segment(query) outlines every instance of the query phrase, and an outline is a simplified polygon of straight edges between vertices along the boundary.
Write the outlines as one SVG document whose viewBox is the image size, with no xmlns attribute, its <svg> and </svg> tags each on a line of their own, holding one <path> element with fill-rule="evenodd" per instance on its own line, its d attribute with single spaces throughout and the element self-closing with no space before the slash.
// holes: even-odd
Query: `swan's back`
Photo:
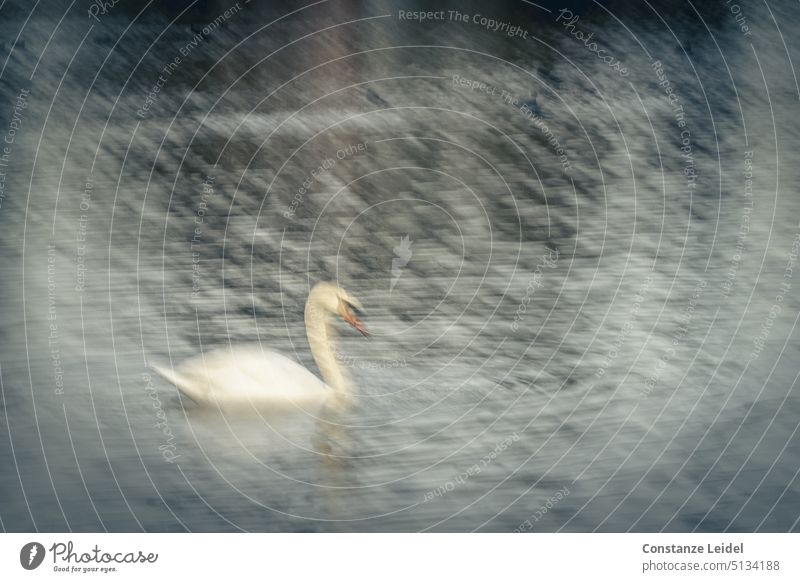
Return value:
<svg viewBox="0 0 800 582">
<path fill-rule="evenodd" d="M 324 382 L 298 363 L 278 353 L 263 349 L 258 345 L 212 351 L 192 358 L 173 370 L 162 367 L 154 366 L 155 370 L 178 387 L 182 392 L 198 402 L 223 406 L 237 405 L 262 407 L 296 407 L 307 409 L 324 404 L 332 391 Z"/>
</svg>

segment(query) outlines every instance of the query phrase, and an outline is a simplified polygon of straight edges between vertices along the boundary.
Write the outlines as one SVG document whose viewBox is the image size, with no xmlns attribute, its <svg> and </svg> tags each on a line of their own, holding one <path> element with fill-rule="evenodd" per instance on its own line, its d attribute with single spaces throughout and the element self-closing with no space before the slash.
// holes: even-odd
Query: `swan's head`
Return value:
<svg viewBox="0 0 800 582">
<path fill-rule="evenodd" d="M 365 336 L 369 335 L 367 328 L 359 316 L 364 310 L 360 301 L 335 283 L 323 282 L 314 286 L 309 296 L 306 311 L 306 316 L 311 317 L 323 315 L 327 317 L 334 315 L 341 317 L 348 324 Z"/>
</svg>

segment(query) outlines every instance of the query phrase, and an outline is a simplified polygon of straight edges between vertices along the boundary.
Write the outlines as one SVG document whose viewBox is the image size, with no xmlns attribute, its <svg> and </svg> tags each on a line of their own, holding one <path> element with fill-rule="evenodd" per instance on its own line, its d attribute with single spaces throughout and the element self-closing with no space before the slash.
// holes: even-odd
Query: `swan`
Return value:
<svg viewBox="0 0 800 582">
<path fill-rule="evenodd" d="M 276 352 L 263 349 L 259 344 L 221 349 L 193 357 L 174 369 L 154 365 L 153 369 L 167 380 L 177 386 L 181 392 L 200 404 L 217 405 L 221 407 L 242 406 L 298 408 L 309 411 L 333 403 L 341 404 L 352 401 L 352 384 L 348 374 L 337 359 L 336 344 L 337 333 L 333 323 L 334 316 L 338 316 L 364 336 L 370 335 L 357 312 L 363 312 L 363 306 L 356 298 L 334 283 L 322 282 L 315 285 L 309 294 L 305 307 L 304 318 L 309 345 L 324 382 L 300 364 Z"/>
</svg>

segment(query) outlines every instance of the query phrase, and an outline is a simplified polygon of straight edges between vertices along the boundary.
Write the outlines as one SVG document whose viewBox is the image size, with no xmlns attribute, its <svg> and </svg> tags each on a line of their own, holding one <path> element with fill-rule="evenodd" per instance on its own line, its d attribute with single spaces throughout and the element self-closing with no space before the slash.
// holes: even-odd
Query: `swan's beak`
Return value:
<svg viewBox="0 0 800 582">
<path fill-rule="evenodd" d="M 347 323 L 358 331 L 364 336 L 366 337 L 370 335 L 368 330 L 363 322 L 352 310 L 348 310 L 347 314 L 345 315 L 344 319 Z"/>
<path fill-rule="evenodd" d="M 344 321 L 361 333 L 365 337 L 370 335 L 365 325 L 358 314 L 363 312 L 363 306 L 357 299 L 350 297 L 340 297 L 338 312 Z"/>
</svg>

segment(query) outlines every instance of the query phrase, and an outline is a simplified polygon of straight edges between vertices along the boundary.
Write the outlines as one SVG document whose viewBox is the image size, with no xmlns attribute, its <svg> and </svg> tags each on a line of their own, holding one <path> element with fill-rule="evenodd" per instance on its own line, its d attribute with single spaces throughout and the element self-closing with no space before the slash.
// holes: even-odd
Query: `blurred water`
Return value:
<svg viewBox="0 0 800 582">
<path fill-rule="evenodd" d="M 746 32 L 725 4 L 573 3 L 559 16 L 563 4 L 438 2 L 445 19 L 418 23 L 398 13 L 429 8 L 421 3 L 289 3 L 277 8 L 209 1 L 144 8 L 121 3 L 92 19 L 87 5 L 1 3 L 0 133 L 13 139 L 4 152 L 0 270 L 3 289 L 0 523 L 5 530 L 212 531 L 513 531 L 798 530 L 797 282 L 791 276 L 798 243 L 797 150 L 797 8 L 786 1 L 745 6 Z M 316 373 L 304 334 L 302 311 L 308 290 L 318 280 L 336 280 L 364 302 L 370 340 L 342 330 L 340 350 L 358 385 L 359 403 L 342 417 L 315 419 L 300 415 L 222 414 L 181 399 L 173 386 L 150 374 L 149 363 L 176 363 L 205 350 L 255 341 L 294 357 Z M 624 65 L 627 75 L 605 63 L 578 30 Z M 467 14 L 467 22 L 449 18 L 448 9 Z M 481 14 L 509 27 L 481 24 Z"/>
</svg>

